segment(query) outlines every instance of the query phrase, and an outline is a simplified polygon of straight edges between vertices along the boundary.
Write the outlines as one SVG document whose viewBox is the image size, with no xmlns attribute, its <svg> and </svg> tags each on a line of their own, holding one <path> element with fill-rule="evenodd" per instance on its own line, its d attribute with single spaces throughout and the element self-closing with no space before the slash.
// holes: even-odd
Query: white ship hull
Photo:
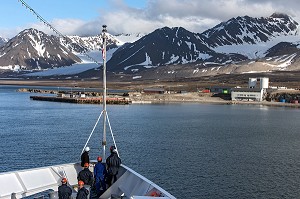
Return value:
<svg viewBox="0 0 300 199">
<path fill-rule="evenodd" d="M 58 188 L 61 183 L 62 176 L 67 177 L 69 186 L 73 188 L 73 192 L 72 196 L 76 199 L 77 181 L 77 173 L 82 170 L 82 168 L 79 163 L 72 163 L 68 164 L 59 165 L 30 169 L 10 172 L 0 173 L 0 199 L 8 199 L 12 198 L 12 194 L 17 198 L 21 198 L 45 191 L 51 189 L 57 192 Z M 104 199 L 111 198 L 112 195 L 123 196 L 123 198 L 138 199 L 142 199 L 153 198 L 153 196 L 166 199 L 174 199 L 176 198 L 154 183 L 127 167 L 122 165 L 119 170 L 119 175 L 118 180 L 99 198 Z M 94 164 L 91 164 L 90 169 L 92 172 Z"/>
</svg>

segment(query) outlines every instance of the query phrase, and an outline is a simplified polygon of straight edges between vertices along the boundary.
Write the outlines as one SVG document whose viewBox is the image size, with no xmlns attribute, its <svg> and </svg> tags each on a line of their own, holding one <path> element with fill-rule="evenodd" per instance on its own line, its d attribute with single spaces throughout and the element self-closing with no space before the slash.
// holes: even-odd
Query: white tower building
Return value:
<svg viewBox="0 0 300 199">
<path fill-rule="evenodd" d="M 260 78 L 260 88 L 263 89 L 268 89 L 269 87 L 269 78 L 265 77 L 261 77 L 263 78 Z"/>
<path fill-rule="evenodd" d="M 248 88 L 256 88 L 257 80 L 257 78 L 249 78 Z"/>
</svg>

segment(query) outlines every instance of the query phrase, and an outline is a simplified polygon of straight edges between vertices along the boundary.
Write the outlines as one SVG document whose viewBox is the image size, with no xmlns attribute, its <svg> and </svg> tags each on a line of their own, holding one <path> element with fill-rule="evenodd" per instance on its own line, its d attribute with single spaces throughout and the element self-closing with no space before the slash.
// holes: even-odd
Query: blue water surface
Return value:
<svg viewBox="0 0 300 199">
<path fill-rule="evenodd" d="M 300 198 L 300 125 L 299 121 L 300 109 L 295 108 L 239 105 L 181 104 L 149 104 L 147 105 L 108 105 L 108 114 L 111 125 L 123 163 L 151 180 L 178 198 Z M 102 105 L 86 105 L 39 101 L 30 100 L 30 93 L 24 93 L 16 92 L 17 86 L 0 86 L 0 172 L 31 168 L 78 161 L 83 147 L 89 136 L 102 109 Z M 89 143 L 92 160 L 102 153 L 102 118 Z M 108 145 L 113 144 L 108 126 Z"/>
</svg>

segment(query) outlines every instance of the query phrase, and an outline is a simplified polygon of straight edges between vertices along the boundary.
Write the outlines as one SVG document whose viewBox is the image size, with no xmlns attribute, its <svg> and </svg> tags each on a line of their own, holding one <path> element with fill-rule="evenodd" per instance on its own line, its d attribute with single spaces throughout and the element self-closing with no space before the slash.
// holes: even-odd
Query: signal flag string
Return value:
<svg viewBox="0 0 300 199">
<path fill-rule="evenodd" d="M 19 3 L 20 1 L 23 7 L 24 5 L 26 9 L 27 9 L 34 14 L 37 18 L 38 19 L 42 22 L 50 29 L 58 35 L 63 38 L 63 42 L 66 46 L 69 42 L 69 44 L 73 44 L 69 41 L 72 39 L 70 39 L 66 36 L 61 33 L 48 22 L 39 14 L 32 8 L 23 0 L 18 0 Z M 100 66 L 102 66 L 102 64 L 97 61 L 93 58 L 84 52 L 81 52 L 79 53 L 85 56 L 95 63 Z M 85 47 L 78 43 L 76 44 L 80 46 L 80 47 L 84 49 Z"/>
</svg>

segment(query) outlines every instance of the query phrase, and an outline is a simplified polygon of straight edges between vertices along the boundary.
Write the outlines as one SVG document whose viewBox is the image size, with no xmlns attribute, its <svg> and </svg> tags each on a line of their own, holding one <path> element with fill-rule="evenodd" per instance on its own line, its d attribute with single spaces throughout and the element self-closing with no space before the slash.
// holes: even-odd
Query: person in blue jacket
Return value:
<svg viewBox="0 0 300 199">
<path fill-rule="evenodd" d="M 100 196 L 106 191 L 106 185 L 105 181 L 106 173 L 106 168 L 104 163 L 102 163 L 102 157 L 98 156 L 100 157 L 97 157 L 97 161 L 98 161 L 94 168 L 94 172 L 95 184 L 97 192 L 97 195 Z M 102 191 L 101 189 L 102 187 Z"/>
</svg>

